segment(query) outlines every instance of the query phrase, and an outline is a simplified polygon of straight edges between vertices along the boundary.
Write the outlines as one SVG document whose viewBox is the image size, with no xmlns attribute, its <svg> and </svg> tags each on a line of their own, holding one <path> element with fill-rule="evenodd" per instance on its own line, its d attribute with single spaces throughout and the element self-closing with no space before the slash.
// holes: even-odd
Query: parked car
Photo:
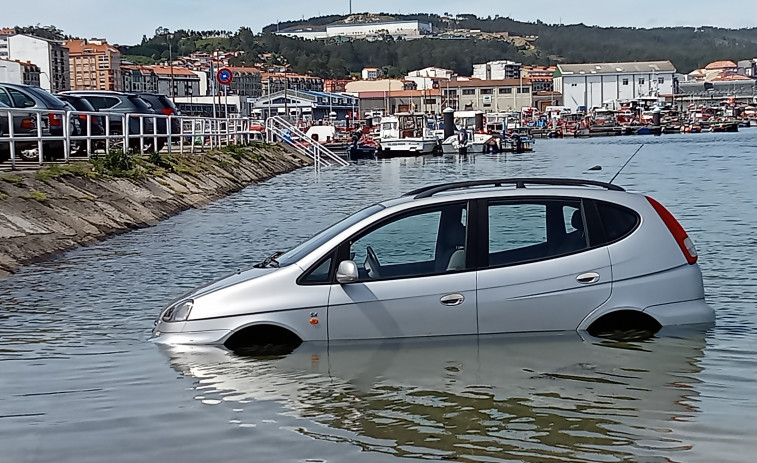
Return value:
<svg viewBox="0 0 757 463">
<path fill-rule="evenodd" d="M 109 131 L 111 135 L 124 134 L 123 121 L 120 115 L 127 114 L 147 116 L 157 114 L 149 105 L 136 94 L 111 91 L 87 90 L 60 92 L 61 96 L 70 95 L 77 96 L 87 100 L 97 111 L 115 114 L 109 118 Z M 128 135 L 140 135 L 140 116 L 128 118 Z M 148 134 L 153 132 L 153 119 L 143 116 L 143 133 Z M 129 144 L 133 149 L 138 149 L 140 145 L 139 137 L 130 137 Z M 146 137 L 143 144 L 149 149 L 151 141 Z"/>
<path fill-rule="evenodd" d="M 232 349 L 252 344 L 296 344 L 302 341 L 315 341 L 577 330 L 599 335 L 617 330 L 642 330 L 651 334 L 666 325 L 705 324 L 714 322 L 714 310 L 706 304 L 696 250 L 689 236 L 669 211 L 651 197 L 627 192 L 615 184 L 575 179 L 506 179 L 452 183 L 422 188 L 359 211 L 286 253 L 276 253 L 255 266 L 201 287 L 176 300 L 161 311 L 152 335 L 155 342 L 222 344 Z"/>
<path fill-rule="evenodd" d="M 165 95 L 154 93 L 142 93 L 136 94 L 141 98 L 146 101 L 157 114 L 161 114 L 165 116 L 180 116 L 181 113 L 171 99 Z M 181 124 L 179 119 L 171 119 L 171 134 L 178 136 L 181 132 Z M 158 133 L 163 134 L 168 134 L 167 127 L 167 119 L 161 117 L 157 122 Z M 168 137 L 162 137 L 158 139 L 158 152 L 162 149 L 168 141 Z M 177 136 L 173 138 L 177 141 Z"/>
<path fill-rule="evenodd" d="M 72 106 L 62 101 L 46 91 L 38 87 L 20 84 L 4 83 L 0 84 L 0 101 L 10 107 L 24 109 L 66 111 L 73 110 Z M 41 120 L 43 136 L 62 136 L 65 117 L 62 113 L 47 113 Z M 62 141 L 46 141 L 43 146 L 45 157 L 49 159 L 62 156 L 64 144 Z M 70 121 L 69 133 L 76 133 L 79 129 L 79 123 L 75 119 Z M 35 146 L 37 142 L 32 142 Z"/>
<path fill-rule="evenodd" d="M 78 114 L 77 117 L 79 121 L 79 129 L 75 136 L 89 135 L 89 130 L 91 130 L 91 135 L 96 136 L 105 134 L 104 123 L 104 118 L 99 116 L 88 116 L 85 114 Z M 97 111 L 88 100 L 80 96 L 67 94 L 55 94 L 56 97 L 69 104 L 77 111 L 86 112 L 95 112 Z M 76 145 L 74 154 L 81 155 L 86 155 L 87 145 L 87 141 L 78 141 Z M 94 150 L 96 144 L 101 145 L 103 141 L 93 141 L 92 145 Z"/>
<path fill-rule="evenodd" d="M 9 121 L 13 119 L 13 132 L 14 136 L 35 136 L 37 132 L 36 127 L 36 116 L 31 114 L 12 112 L 10 118 L 7 110 L 11 108 L 4 103 L 0 102 L 0 137 L 7 137 L 10 133 L 10 128 Z M 0 141 L 0 163 L 10 160 L 10 142 L 4 142 Z M 24 143 L 17 143 L 18 148 L 23 147 Z"/>
</svg>

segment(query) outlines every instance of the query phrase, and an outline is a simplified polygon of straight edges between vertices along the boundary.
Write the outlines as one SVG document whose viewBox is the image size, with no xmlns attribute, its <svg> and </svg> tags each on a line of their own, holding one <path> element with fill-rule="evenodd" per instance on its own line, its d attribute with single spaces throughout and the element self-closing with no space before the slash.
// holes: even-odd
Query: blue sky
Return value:
<svg viewBox="0 0 757 463">
<path fill-rule="evenodd" d="M 31 2 L 6 1 L 2 8 L 0 26 L 40 24 L 45 25 L 54 24 L 69 34 L 84 37 L 102 37 L 112 43 L 127 44 L 137 43 L 143 35 L 151 36 L 159 25 L 172 30 L 182 28 L 200 30 L 224 29 L 233 31 L 245 25 L 258 33 L 263 26 L 276 22 L 330 14 L 346 14 L 349 10 L 349 0 L 281 0 L 277 1 L 241 0 L 130 0 L 125 2 L 109 0 L 77 0 L 63 3 L 59 0 L 35 0 Z M 695 26 L 707 25 L 736 28 L 757 26 L 757 0 L 730 0 L 723 3 L 699 0 L 689 0 L 685 2 L 636 0 L 629 2 L 607 0 L 555 1 L 551 0 L 507 2 L 503 1 L 419 0 L 352 0 L 353 12 L 417 13 L 471 13 L 480 16 L 508 16 L 517 20 L 532 21 L 539 19 L 547 23 L 583 23 L 589 25 L 651 27 L 682 25 Z"/>
</svg>

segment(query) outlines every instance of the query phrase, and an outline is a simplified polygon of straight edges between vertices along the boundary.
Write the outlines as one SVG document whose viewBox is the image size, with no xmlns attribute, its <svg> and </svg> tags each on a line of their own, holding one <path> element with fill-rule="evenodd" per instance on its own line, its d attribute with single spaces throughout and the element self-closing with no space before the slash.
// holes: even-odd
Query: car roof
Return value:
<svg viewBox="0 0 757 463">
<path fill-rule="evenodd" d="M 139 94 L 130 92 L 125 92 L 105 90 L 73 90 L 69 91 L 59 92 L 65 95 L 91 95 L 114 96 L 134 96 L 139 97 Z"/>
<path fill-rule="evenodd" d="M 384 201 L 380 203 L 387 208 L 413 202 L 431 203 L 453 201 L 463 199 L 477 199 L 489 197 L 559 196 L 574 197 L 589 197 L 597 199 L 603 199 L 617 198 L 622 195 L 631 195 L 621 187 L 610 183 L 592 180 L 569 178 L 506 178 L 502 179 L 480 180 L 455 182 L 425 186 L 406 193 L 400 197 Z"/>
</svg>

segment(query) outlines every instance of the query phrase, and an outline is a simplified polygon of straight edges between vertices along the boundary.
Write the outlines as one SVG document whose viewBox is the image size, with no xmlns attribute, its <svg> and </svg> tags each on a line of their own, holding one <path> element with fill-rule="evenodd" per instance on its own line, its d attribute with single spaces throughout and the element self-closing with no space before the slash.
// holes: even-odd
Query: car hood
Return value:
<svg viewBox="0 0 757 463">
<path fill-rule="evenodd" d="M 182 299 L 196 298 L 237 284 L 243 282 L 251 280 L 276 271 L 279 268 L 273 267 L 265 268 L 251 268 L 244 270 L 238 271 L 232 274 L 227 275 L 195 289 L 188 293 Z"/>
</svg>

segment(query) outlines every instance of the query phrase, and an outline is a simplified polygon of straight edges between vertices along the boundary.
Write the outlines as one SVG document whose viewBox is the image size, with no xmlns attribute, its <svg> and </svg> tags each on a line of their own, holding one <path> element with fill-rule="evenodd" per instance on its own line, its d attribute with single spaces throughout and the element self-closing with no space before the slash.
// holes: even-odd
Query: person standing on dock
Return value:
<svg viewBox="0 0 757 463">
<path fill-rule="evenodd" d="M 464 128 L 458 132 L 458 150 L 460 155 L 467 155 L 467 147 L 468 137 L 467 130 Z"/>
</svg>

